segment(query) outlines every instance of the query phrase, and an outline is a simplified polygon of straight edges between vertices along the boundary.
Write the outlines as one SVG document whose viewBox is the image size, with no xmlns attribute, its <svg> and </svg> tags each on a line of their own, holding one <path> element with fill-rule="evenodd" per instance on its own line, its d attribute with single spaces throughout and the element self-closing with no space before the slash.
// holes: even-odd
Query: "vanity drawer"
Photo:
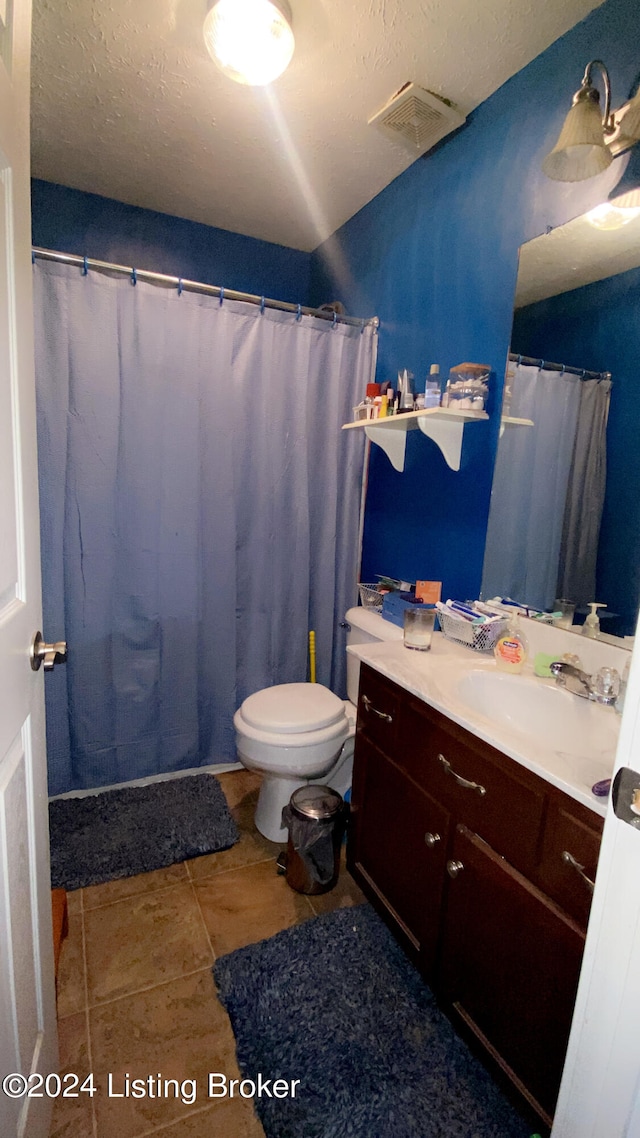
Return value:
<svg viewBox="0 0 640 1138">
<path fill-rule="evenodd" d="M 577 803 L 553 799 L 550 804 L 544 836 L 541 862 L 535 879 L 539 887 L 579 923 L 582 928 L 586 928 L 590 910 L 593 891 L 589 883 L 594 881 L 598 860 L 602 834 L 603 820 Z"/>
<path fill-rule="evenodd" d="M 398 687 L 364 664 L 361 669 L 360 678 L 357 725 L 359 733 L 362 733 L 384 753 L 393 758 L 395 750 L 400 705 L 403 693 Z"/>
<path fill-rule="evenodd" d="M 539 860 L 547 787 L 534 775 L 520 769 L 489 746 L 454 724 L 444 727 L 448 721 L 430 709 L 428 713 L 414 705 L 406 707 L 400 720 L 396 762 L 420 786 L 444 805 L 462 823 L 480 836 L 521 871 L 530 872 Z"/>
</svg>

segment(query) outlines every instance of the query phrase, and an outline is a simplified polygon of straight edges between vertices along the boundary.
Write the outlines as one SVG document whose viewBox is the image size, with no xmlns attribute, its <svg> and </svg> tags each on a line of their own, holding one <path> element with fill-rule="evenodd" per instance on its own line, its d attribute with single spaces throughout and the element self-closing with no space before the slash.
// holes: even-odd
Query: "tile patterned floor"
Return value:
<svg viewBox="0 0 640 1138">
<path fill-rule="evenodd" d="M 49 1138 L 252 1138 L 263 1138 L 264 1133 L 249 1100 L 234 1098 L 211 1103 L 206 1097 L 207 1072 L 225 1072 L 229 1078 L 238 1078 L 234 1038 L 227 1015 L 218 1000 L 210 969 L 216 957 L 334 908 L 360 903 L 364 898 L 344 867 L 335 890 L 313 898 L 295 893 L 276 872 L 275 861 L 282 847 L 264 839 L 252 824 L 260 779 L 245 770 L 218 776 L 242 836 L 233 848 L 150 873 L 69 893 L 70 931 L 62 949 L 58 987 L 58 1014 L 61 1072 L 94 1073 L 98 1094 L 57 1101 Z M 164 1079 L 197 1079 L 199 1095 L 194 1103 L 183 1103 L 180 1098 L 119 1098 L 107 1096 L 108 1074 L 112 1074 L 112 1090 L 121 1091 L 127 1071 L 132 1079 L 160 1073 Z"/>
</svg>

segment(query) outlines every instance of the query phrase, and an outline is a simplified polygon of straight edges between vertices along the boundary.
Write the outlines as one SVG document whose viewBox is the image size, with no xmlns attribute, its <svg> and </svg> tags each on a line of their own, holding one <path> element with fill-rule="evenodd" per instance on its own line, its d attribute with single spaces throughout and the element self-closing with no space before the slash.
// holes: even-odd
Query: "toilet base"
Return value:
<svg viewBox="0 0 640 1138">
<path fill-rule="evenodd" d="M 281 821 L 282 811 L 289 801 L 293 792 L 308 782 L 303 779 L 286 779 L 264 775 L 258 798 L 255 815 L 255 823 L 256 827 L 262 835 L 272 842 L 283 843 L 287 842 L 288 836 L 288 829 L 282 826 Z"/>
<path fill-rule="evenodd" d="M 322 777 L 311 779 L 287 779 L 265 774 L 261 785 L 254 819 L 256 827 L 263 836 L 274 842 L 285 843 L 288 839 L 288 830 L 281 825 L 282 811 L 289 801 L 293 792 L 301 787 L 310 783 L 326 785 L 337 791 L 344 798 L 351 785 L 353 762 L 354 738 L 351 734 L 344 743 L 337 763 Z"/>
</svg>

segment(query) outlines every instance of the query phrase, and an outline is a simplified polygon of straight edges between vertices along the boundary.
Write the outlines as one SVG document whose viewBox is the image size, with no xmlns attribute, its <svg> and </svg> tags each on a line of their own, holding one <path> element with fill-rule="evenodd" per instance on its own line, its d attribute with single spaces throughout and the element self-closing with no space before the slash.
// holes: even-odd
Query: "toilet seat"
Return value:
<svg viewBox="0 0 640 1138">
<path fill-rule="evenodd" d="M 246 739 L 265 744 L 271 747 L 279 747 L 289 751 L 294 748 L 301 749 L 318 746 L 347 735 L 349 728 L 349 723 L 341 700 L 341 714 L 337 721 L 324 728 L 316 730 L 297 732 L 281 732 L 256 728 L 247 723 L 243 716 L 241 707 L 234 715 L 234 726 L 236 731 Z"/>
<path fill-rule="evenodd" d="M 275 686 L 255 693 L 245 700 L 234 716 L 237 746 L 242 762 L 247 766 L 281 778 L 297 778 L 299 782 L 322 777 L 335 765 L 344 743 L 353 730 L 346 712 L 347 704 L 322 685 L 306 683 L 294 683 Z M 282 825 L 278 814 L 278 829 Z"/>
<path fill-rule="evenodd" d="M 276 736 L 281 736 L 286 747 L 305 747 L 311 743 L 331 739 L 344 730 L 345 709 L 343 700 L 321 684 L 278 684 L 248 696 L 236 713 L 236 717 L 247 735 L 258 742 L 273 743 Z"/>
<path fill-rule="evenodd" d="M 313 683 L 287 683 L 273 686 L 257 692 L 245 699 L 240 708 L 240 714 L 245 727 L 262 733 L 295 736 L 311 732 L 321 732 L 340 724 L 345 714 L 344 701 L 322 685 Z M 295 745 L 288 740 L 289 745 Z"/>
</svg>

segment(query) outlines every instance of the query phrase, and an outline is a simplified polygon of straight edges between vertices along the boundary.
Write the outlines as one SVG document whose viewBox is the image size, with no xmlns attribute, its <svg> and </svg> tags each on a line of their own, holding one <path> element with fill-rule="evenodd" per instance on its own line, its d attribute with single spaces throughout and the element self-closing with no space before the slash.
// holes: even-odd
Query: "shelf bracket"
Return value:
<svg viewBox="0 0 640 1138">
<path fill-rule="evenodd" d="M 426 417 L 418 419 L 418 428 L 437 445 L 441 451 L 448 466 L 454 471 L 460 470 L 464 422 L 442 419 L 433 419 Z"/>
<path fill-rule="evenodd" d="M 379 426 L 366 424 L 365 429 L 365 434 L 371 441 L 381 447 L 386 454 L 395 470 L 401 473 L 404 469 L 406 444 L 406 430 L 390 430 Z"/>
</svg>

